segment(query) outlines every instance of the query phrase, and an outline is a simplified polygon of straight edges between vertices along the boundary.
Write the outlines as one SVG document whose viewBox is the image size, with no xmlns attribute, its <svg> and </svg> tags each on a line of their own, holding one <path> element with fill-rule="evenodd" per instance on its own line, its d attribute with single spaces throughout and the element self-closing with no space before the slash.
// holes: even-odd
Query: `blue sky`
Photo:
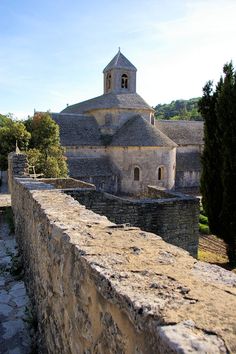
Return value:
<svg viewBox="0 0 236 354">
<path fill-rule="evenodd" d="M 196 97 L 201 95 L 203 85 L 210 79 L 218 81 L 222 71 L 223 64 L 231 60 L 236 66 L 236 0 L 142 0 L 39 0 L 0 0 L 0 113 L 5 114 L 10 112 L 20 119 L 33 114 L 34 109 L 43 111 L 50 110 L 57 113 L 67 105 L 103 94 L 103 80 L 102 71 L 117 52 L 120 45 L 122 53 L 137 67 L 137 91 L 150 105 L 154 106 L 159 103 L 167 103 L 175 99 Z"/>
</svg>

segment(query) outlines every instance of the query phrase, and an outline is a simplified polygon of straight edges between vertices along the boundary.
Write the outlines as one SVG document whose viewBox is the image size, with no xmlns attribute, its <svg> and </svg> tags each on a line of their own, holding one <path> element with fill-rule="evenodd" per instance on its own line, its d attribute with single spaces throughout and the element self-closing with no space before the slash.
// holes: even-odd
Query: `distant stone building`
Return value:
<svg viewBox="0 0 236 354">
<path fill-rule="evenodd" d="M 176 184 L 179 187 L 197 186 L 199 182 L 199 174 L 200 168 L 199 159 L 202 143 L 202 123 L 188 122 L 155 122 L 154 111 L 136 92 L 136 67 L 119 51 L 103 71 L 104 77 L 104 94 L 100 96 L 67 107 L 60 113 L 52 113 L 51 116 L 60 127 L 61 144 L 65 147 L 68 161 L 70 176 L 95 184 L 98 189 L 114 193 L 129 193 L 134 194 L 144 192 L 148 185 L 155 185 L 174 190 Z"/>
<path fill-rule="evenodd" d="M 155 122 L 155 126 L 165 134 L 178 145 L 176 151 L 176 167 L 175 188 L 185 188 L 198 187 L 200 183 L 201 165 L 200 158 L 203 147 L 203 122 L 199 121 L 174 121 L 163 120 Z"/>
</svg>

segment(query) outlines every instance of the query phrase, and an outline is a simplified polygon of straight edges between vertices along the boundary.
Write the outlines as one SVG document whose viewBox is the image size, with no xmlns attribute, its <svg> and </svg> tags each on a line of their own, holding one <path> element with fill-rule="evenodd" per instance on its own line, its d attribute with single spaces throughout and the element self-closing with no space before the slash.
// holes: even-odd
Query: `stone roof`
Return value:
<svg viewBox="0 0 236 354">
<path fill-rule="evenodd" d="M 106 157 L 94 158 L 85 158 L 69 157 L 67 160 L 69 171 L 70 176 L 76 178 L 100 176 L 111 176 L 112 172 L 111 167 L 109 161 Z"/>
<path fill-rule="evenodd" d="M 101 146 L 102 144 L 100 138 L 100 132 L 99 127 L 95 118 L 91 116 L 80 115 L 70 114 L 50 113 L 52 119 L 59 125 L 60 131 L 60 141 L 62 146 L 79 146 L 83 145 L 88 146 Z"/>
<path fill-rule="evenodd" d="M 104 73 L 114 68 L 121 69 L 126 69 L 134 71 L 137 71 L 136 67 L 120 52 L 120 49 L 117 54 L 115 56 L 105 68 L 103 71 L 103 73 Z"/>
<path fill-rule="evenodd" d="M 67 107 L 60 113 L 70 113 L 83 114 L 94 110 L 103 109 L 121 108 L 126 109 L 144 109 L 153 110 L 142 98 L 142 97 L 135 93 L 128 93 L 122 94 L 109 93 L 81 102 Z"/>
<path fill-rule="evenodd" d="M 173 147 L 177 146 L 175 143 L 159 130 L 149 123 L 140 115 L 136 115 L 128 120 L 118 131 L 113 137 L 112 141 L 110 145 L 113 146 L 156 146 L 165 147 L 163 146 Z"/>
<path fill-rule="evenodd" d="M 202 121 L 175 121 L 165 120 L 155 121 L 155 126 L 177 144 L 180 145 L 202 145 L 203 143 L 203 125 L 204 125 Z"/>
<path fill-rule="evenodd" d="M 199 171 L 201 170 L 201 166 L 200 153 L 198 152 L 189 152 L 185 153 L 177 153 L 176 156 L 176 170 L 179 171 Z"/>
</svg>

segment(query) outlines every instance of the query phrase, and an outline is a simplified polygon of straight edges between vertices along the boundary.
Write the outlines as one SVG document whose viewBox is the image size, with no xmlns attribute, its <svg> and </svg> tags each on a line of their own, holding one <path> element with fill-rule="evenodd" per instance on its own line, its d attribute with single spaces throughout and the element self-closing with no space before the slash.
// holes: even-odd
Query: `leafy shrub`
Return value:
<svg viewBox="0 0 236 354">
<path fill-rule="evenodd" d="M 204 224 L 199 223 L 199 230 L 201 234 L 208 234 L 206 235 L 210 234 L 209 226 Z"/>
<path fill-rule="evenodd" d="M 208 225 L 208 220 L 207 216 L 200 214 L 199 217 L 199 221 L 201 224 Z"/>
</svg>

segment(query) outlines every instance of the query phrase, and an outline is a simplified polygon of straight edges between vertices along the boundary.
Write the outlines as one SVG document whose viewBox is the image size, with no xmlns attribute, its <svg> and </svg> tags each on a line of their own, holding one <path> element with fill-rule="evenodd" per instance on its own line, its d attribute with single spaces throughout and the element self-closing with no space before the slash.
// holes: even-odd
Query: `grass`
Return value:
<svg viewBox="0 0 236 354">
<path fill-rule="evenodd" d="M 228 259 L 226 256 L 215 253 L 209 251 L 203 250 L 199 250 L 198 253 L 198 260 L 203 261 L 208 263 L 219 264 L 217 265 L 228 263 Z"/>
<path fill-rule="evenodd" d="M 201 261 L 220 266 L 225 269 L 229 270 L 235 273 L 236 273 L 236 269 L 235 265 L 233 265 L 229 264 L 228 258 L 226 254 L 216 253 L 218 252 L 212 252 L 208 250 L 202 249 L 200 248 L 198 251 L 198 260 Z"/>
</svg>

